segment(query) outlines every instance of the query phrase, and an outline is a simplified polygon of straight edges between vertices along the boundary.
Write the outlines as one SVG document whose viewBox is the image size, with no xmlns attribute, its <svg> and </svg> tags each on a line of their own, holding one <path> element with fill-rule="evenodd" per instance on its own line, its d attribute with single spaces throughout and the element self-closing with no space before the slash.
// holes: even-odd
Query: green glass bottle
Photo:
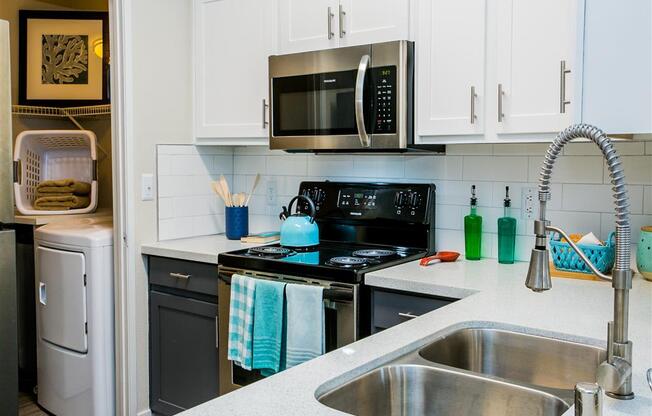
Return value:
<svg viewBox="0 0 652 416">
<path fill-rule="evenodd" d="M 502 264 L 513 264 L 514 262 L 515 243 L 516 231 L 516 219 L 510 216 L 511 202 L 509 195 L 509 187 L 506 185 L 506 196 L 504 200 L 504 216 L 498 219 L 498 261 Z"/>
<path fill-rule="evenodd" d="M 477 214 L 477 200 L 475 192 L 475 185 L 472 185 L 471 196 L 470 214 L 464 217 L 465 247 L 465 256 L 467 260 L 480 260 L 481 256 L 482 223 L 482 217 Z"/>
</svg>

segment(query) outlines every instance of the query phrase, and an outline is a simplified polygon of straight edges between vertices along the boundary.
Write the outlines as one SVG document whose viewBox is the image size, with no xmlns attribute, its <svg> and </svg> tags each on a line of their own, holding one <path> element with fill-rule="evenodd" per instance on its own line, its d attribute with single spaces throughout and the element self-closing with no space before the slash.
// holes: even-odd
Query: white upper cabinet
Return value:
<svg viewBox="0 0 652 416">
<path fill-rule="evenodd" d="M 291 53 L 318 50 L 339 47 L 406 39 L 408 38 L 410 0 L 279 0 L 279 39 L 280 53 Z"/>
<path fill-rule="evenodd" d="M 351 46 L 356 45 L 408 39 L 409 7 L 409 0 L 340 0 L 338 12 L 338 35 L 340 39 L 340 46 Z"/>
<path fill-rule="evenodd" d="M 418 30 L 416 46 L 417 74 L 417 131 L 419 135 L 475 135 L 483 133 L 485 121 L 484 103 L 485 99 L 485 66 L 486 0 L 419 0 L 417 8 Z"/>
<path fill-rule="evenodd" d="M 578 1 L 562 0 L 502 0 L 497 2 L 497 55 L 495 61 L 497 68 L 496 84 L 491 86 L 497 101 L 497 113 L 495 118 L 498 123 L 497 133 L 536 133 L 557 132 L 571 124 L 574 110 L 580 106 L 573 97 L 574 87 L 578 69 L 575 62 L 578 40 L 576 9 Z"/>
<path fill-rule="evenodd" d="M 630 0 L 623 2 L 608 0 L 586 0 L 584 46 L 583 50 L 582 121 L 587 123 L 594 124 L 609 133 L 652 133 L 652 2 L 648 0 Z"/>
<path fill-rule="evenodd" d="M 338 47 L 339 16 L 339 4 L 337 0 L 279 0 L 279 44 L 281 53 L 289 53 Z"/>
<path fill-rule="evenodd" d="M 268 0 L 194 0 L 194 60 L 195 70 L 194 89 L 195 139 L 197 144 L 267 144 L 269 134 L 268 103 L 268 56 L 276 52 L 276 28 L 277 2 Z"/>
</svg>

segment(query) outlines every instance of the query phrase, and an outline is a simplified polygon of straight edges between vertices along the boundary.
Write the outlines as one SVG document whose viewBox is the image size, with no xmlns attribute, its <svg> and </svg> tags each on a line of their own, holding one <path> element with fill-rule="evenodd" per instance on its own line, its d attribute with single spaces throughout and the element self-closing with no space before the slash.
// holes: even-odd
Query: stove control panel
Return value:
<svg viewBox="0 0 652 416">
<path fill-rule="evenodd" d="M 427 223 L 434 220 L 435 192 L 435 186 L 431 184 L 368 183 L 357 183 L 327 182 L 302 182 L 300 186 L 300 194 L 308 197 L 315 203 L 318 219 L 377 220 L 397 220 L 406 222 Z M 301 207 L 302 212 L 308 212 L 307 204 L 303 203 Z"/>
</svg>

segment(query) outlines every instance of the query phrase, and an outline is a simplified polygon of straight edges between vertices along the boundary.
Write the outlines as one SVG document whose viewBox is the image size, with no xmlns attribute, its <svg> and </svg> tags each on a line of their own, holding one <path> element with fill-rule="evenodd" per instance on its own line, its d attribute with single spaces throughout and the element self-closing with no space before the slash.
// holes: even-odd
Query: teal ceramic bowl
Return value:
<svg viewBox="0 0 652 416">
<path fill-rule="evenodd" d="M 641 228 L 639 242 L 638 240 L 637 255 L 637 267 L 640 274 L 646 279 L 652 281 L 652 226 L 645 226 Z"/>
</svg>

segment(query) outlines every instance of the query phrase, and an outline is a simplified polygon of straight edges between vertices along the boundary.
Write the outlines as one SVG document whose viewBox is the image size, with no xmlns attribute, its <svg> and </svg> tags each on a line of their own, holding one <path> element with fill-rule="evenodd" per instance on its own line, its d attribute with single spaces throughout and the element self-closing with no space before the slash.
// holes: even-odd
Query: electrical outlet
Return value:
<svg viewBox="0 0 652 416">
<path fill-rule="evenodd" d="M 277 183 L 275 179 L 271 179 L 266 182 L 266 205 L 270 207 L 277 207 L 278 192 Z"/>
<path fill-rule="evenodd" d="M 536 197 L 537 193 L 537 188 L 533 187 L 522 187 L 521 204 L 521 218 L 527 220 L 534 220 L 536 215 L 535 210 L 535 206 L 537 199 Z"/>
<path fill-rule="evenodd" d="M 148 201 L 153 200 L 154 196 L 153 174 L 149 173 L 145 173 L 141 175 L 141 201 Z"/>
</svg>

